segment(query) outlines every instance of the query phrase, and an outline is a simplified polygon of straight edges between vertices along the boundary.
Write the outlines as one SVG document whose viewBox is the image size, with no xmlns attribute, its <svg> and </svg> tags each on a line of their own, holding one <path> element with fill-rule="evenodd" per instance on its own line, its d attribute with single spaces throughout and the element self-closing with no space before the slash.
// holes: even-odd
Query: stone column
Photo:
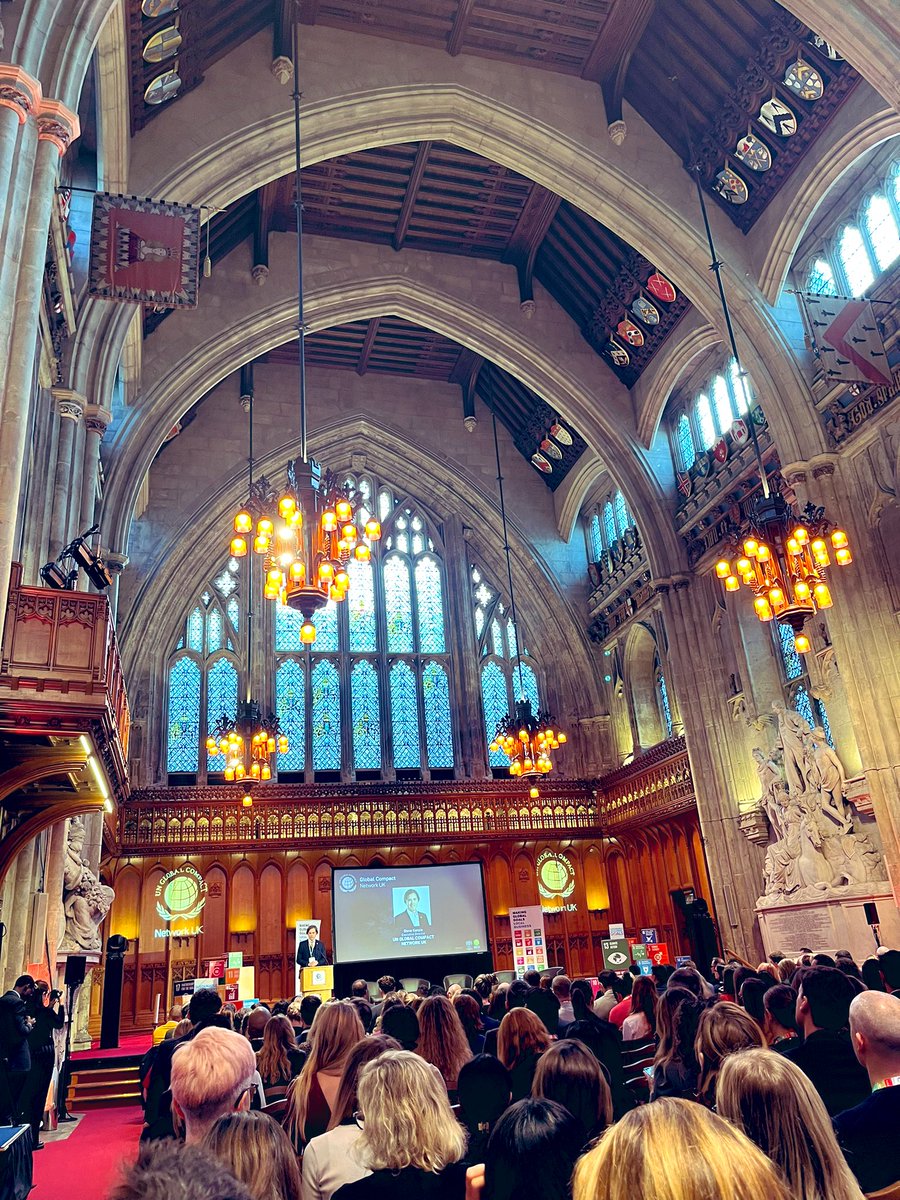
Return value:
<svg viewBox="0 0 900 1200">
<path fill-rule="evenodd" d="M 445 564 L 447 587 L 448 621 L 451 655 L 451 705 L 457 712 L 461 759 L 457 772 L 458 776 L 480 779 L 491 778 L 486 755 L 480 696 L 481 690 L 477 647 L 473 622 L 469 613 L 468 597 L 472 586 L 469 566 L 468 531 L 456 517 L 447 521 L 445 528 Z"/>
<path fill-rule="evenodd" d="M 713 602 L 709 579 L 684 576 L 658 582 L 668 637 L 668 660 L 682 718 L 720 934 L 723 944 L 750 961 L 759 962 L 763 950 L 755 915 L 755 901 L 763 892 L 763 854 L 757 846 L 749 845 L 739 829 L 739 802 L 754 797 L 758 791 L 751 761 L 745 762 L 730 733 L 732 721 L 728 701 L 728 672 L 712 629 Z"/>
<path fill-rule="evenodd" d="M 101 556 L 113 577 L 113 583 L 107 593 L 110 606 L 110 614 L 114 625 L 116 620 L 119 591 L 119 580 L 122 573 L 129 562 L 128 556 L 108 549 L 101 550 Z"/>
<path fill-rule="evenodd" d="M 91 528 L 95 521 L 97 484 L 100 465 L 100 447 L 102 439 L 112 419 L 112 412 L 97 405 L 87 405 L 84 411 L 84 440 L 80 506 L 78 532 Z M 87 588 L 87 582 L 82 574 L 82 587 Z"/>
<path fill-rule="evenodd" d="M 5 350 L 13 315 L 12 299 L 28 194 L 28 186 L 17 186 L 19 171 L 29 176 L 34 148 L 35 118 L 40 104 L 41 84 L 18 67 L 7 63 L 0 63 L 0 250 L 0 352 Z M 0 381 L 3 375 L 3 363 L 0 361 Z M 5 286 L 7 279 L 10 284 L 9 290 Z"/>
<path fill-rule="evenodd" d="M 16 879 L 14 892 L 10 895 L 11 902 L 8 915 L 5 915 L 7 947 L 6 972 L 8 985 L 11 986 L 17 976 L 22 973 L 26 964 L 26 940 L 31 917 L 32 897 L 34 893 L 33 876 L 35 849 L 35 841 L 33 838 L 19 853 L 16 860 Z"/>
<path fill-rule="evenodd" d="M 71 529 L 69 515 L 74 503 L 76 510 L 81 498 L 72 496 L 72 479 L 73 457 L 78 423 L 81 418 L 85 405 L 84 397 L 68 389 L 54 388 L 52 392 L 59 421 L 59 430 L 56 461 L 53 479 L 53 502 L 50 526 L 50 557 L 54 559 L 70 540 Z"/>
<path fill-rule="evenodd" d="M 40 105 L 37 118 L 37 145 L 25 216 L 8 355 L 0 355 L 6 366 L 5 377 L 0 377 L 0 596 L 6 596 L 15 537 L 16 514 L 29 424 L 31 390 L 50 214 L 60 157 L 80 131 L 78 118 L 58 102 L 43 100 Z M 6 296 L 0 294 L 0 313 L 4 310 Z M 0 333 L 0 351 L 4 348 Z"/>
</svg>

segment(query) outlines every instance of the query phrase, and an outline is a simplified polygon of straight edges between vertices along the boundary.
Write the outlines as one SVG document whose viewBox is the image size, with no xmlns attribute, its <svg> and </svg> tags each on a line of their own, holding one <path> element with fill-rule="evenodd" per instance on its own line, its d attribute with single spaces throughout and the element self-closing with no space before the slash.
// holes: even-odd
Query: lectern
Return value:
<svg viewBox="0 0 900 1200">
<path fill-rule="evenodd" d="M 323 1002 L 329 1000 L 333 993 L 333 965 L 312 965 L 300 970 L 300 984 L 303 995 L 318 995 Z"/>
</svg>

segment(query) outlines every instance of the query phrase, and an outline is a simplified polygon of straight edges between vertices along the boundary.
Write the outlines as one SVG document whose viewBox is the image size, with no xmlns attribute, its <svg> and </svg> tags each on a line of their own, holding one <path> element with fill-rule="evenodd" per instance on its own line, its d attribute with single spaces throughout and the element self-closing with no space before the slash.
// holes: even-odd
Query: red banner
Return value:
<svg viewBox="0 0 900 1200">
<path fill-rule="evenodd" d="M 200 247 L 200 213 L 198 209 L 162 202 L 98 193 L 94 199 L 90 252 L 89 289 L 91 295 L 120 302 L 152 304 L 158 308 L 193 307 L 197 306 Z"/>
</svg>

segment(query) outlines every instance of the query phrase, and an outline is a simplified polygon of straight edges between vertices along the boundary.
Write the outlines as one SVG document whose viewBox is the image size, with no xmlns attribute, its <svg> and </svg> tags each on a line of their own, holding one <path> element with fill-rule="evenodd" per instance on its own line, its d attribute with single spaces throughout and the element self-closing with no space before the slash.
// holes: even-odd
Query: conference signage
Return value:
<svg viewBox="0 0 900 1200">
<path fill-rule="evenodd" d="M 658 942 L 657 930 L 654 928 L 642 928 L 641 933 L 641 941 L 645 944 L 653 944 Z"/>
<path fill-rule="evenodd" d="M 538 855 L 536 862 L 536 870 L 539 894 L 545 900 L 555 902 L 544 906 L 546 912 L 577 912 L 577 903 L 565 903 L 575 889 L 575 871 L 570 859 L 563 853 L 549 850 L 545 850 Z"/>
<path fill-rule="evenodd" d="M 669 950 L 666 943 L 660 943 L 656 944 L 650 944 L 646 947 L 650 961 L 655 965 L 670 964 L 671 960 L 669 954 Z"/>
<path fill-rule="evenodd" d="M 159 881 L 155 890 L 156 909 L 158 916 L 170 927 L 154 929 L 154 938 L 185 937 L 198 936 L 203 930 L 202 924 L 197 923 L 196 919 L 202 911 L 207 899 L 208 887 L 201 873 L 189 863 L 164 874 Z"/>
<path fill-rule="evenodd" d="M 608 939 L 601 942 L 604 966 L 607 970 L 620 971 L 628 967 L 631 961 L 628 942 L 624 939 Z"/>
<path fill-rule="evenodd" d="M 513 956 L 515 973 L 520 978 L 528 970 L 542 971 L 548 968 L 547 952 L 542 907 L 538 905 L 510 908 L 510 923 L 513 942 Z"/>
</svg>

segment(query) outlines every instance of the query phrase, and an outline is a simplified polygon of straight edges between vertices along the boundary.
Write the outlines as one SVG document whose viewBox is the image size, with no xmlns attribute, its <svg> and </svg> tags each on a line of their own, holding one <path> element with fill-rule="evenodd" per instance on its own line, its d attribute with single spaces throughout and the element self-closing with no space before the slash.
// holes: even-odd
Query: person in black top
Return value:
<svg viewBox="0 0 900 1200">
<path fill-rule="evenodd" d="M 459 1075 L 457 1091 L 460 1110 L 460 1117 L 469 1133 L 468 1147 L 465 1160 L 468 1165 L 484 1162 L 486 1146 L 492 1129 L 510 1104 L 512 1092 L 512 1086 L 508 1070 L 492 1055 L 481 1054 L 476 1056 L 463 1066 Z"/>
<path fill-rule="evenodd" d="M 28 1015 L 26 1005 L 34 996 L 35 982 L 30 975 L 22 975 L 16 981 L 14 987 L 0 997 L 0 1119 L 8 1123 L 17 1122 L 21 1109 L 21 1094 L 31 1063 L 28 1038 L 33 1027 L 33 1019 Z"/>
<path fill-rule="evenodd" d="M 48 982 L 41 980 L 35 984 L 35 993 L 28 1005 L 29 1015 L 35 1020 L 28 1039 L 31 1062 L 21 1097 L 22 1119 L 31 1123 L 33 1150 L 44 1148 L 39 1138 L 45 1103 L 55 1063 L 54 1031 L 64 1027 L 66 1016 L 59 991 L 50 991 Z"/>
<path fill-rule="evenodd" d="M 897 1135 L 900 1130 L 900 998 L 881 992 L 868 991 L 855 997 L 850 1006 L 850 1035 L 857 1058 L 866 1071 L 872 1091 L 863 1101 L 833 1118 L 838 1140 L 863 1193 L 877 1192 L 900 1182 L 900 1140 Z"/>
<path fill-rule="evenodd" d="M 307 929 L 305 938 L 301 939 L 297 949 L 296 960 L 301 969 L 314 965 L 327 965 L 327 955 L 324 947 L 318 939 L 318 927 L 312 923 Z"/>
<path fill-rule="evenodd" d="M 818 966 L 805 969 L 800 973 L 795 1020 L 805 1040 L 784 1050 L 785 1055 L 805 1072 L 820 1095 L 831 1117 L 862 1102 L 870 1091 L 866 1072 L 855 1056 L 848 1029 L 850 1003 L 854 994 L 850 980 L 834 967 Z"/>
<path fill-rule="evenodd" d="M 523 1099 L 510 1107 L 497 1123 L 488 1142 L 484 1163 L 484 1200 L 510 1200 L 525 1195 L 557 1200 L 562 1200 L 570 1194 L 570 1181 L 574 1167 L 582 1149 L 584 1135 L 582 1125 L 560 1104 L 546 1099 Z"/>
</svg>

